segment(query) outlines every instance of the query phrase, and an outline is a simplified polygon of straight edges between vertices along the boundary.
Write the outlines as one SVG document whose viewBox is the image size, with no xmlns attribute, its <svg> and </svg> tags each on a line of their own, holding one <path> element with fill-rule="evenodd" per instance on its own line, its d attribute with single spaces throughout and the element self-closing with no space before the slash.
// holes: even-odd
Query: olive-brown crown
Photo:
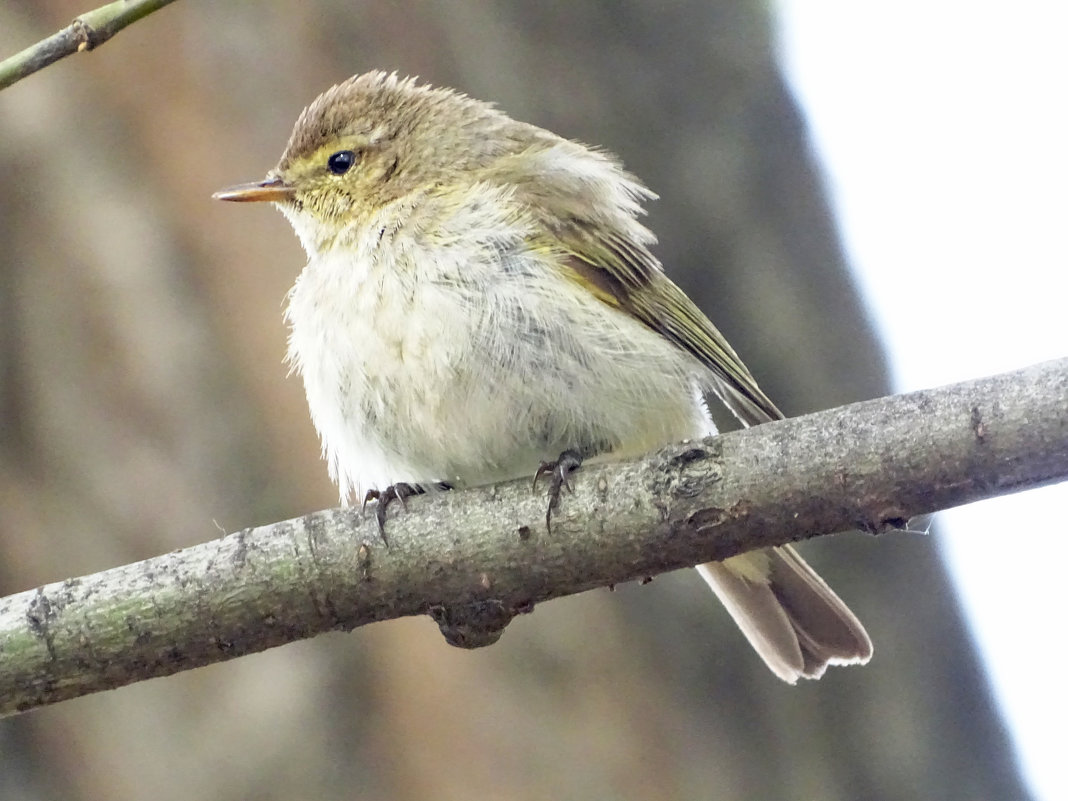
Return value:
<svg viewBox="0 0 1068 801">
<path fill-rule="evenodd" d="M 520 152 L 551 135 L 535 127 L 514 121 L 492 106 L 452 90 L 416 84 L 415 79 L 374 71 L 352 78 L 327 90 L 308 106 L 297 119 L 285 151 L 270 176 L 282 180 L 293 190 L 289 200 L 298 210 L 313 213 L 320 224 L 339 225 L 419 189 L 446 185 L 472 177 L 503 155 Z"/>
</svg>

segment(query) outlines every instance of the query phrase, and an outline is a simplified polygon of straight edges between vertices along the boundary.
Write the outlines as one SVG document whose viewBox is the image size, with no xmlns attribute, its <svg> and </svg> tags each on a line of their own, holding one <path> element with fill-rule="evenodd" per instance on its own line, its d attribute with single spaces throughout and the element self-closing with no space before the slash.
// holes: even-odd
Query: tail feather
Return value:
<svg viewBox="0 0 1068 801">
<path fill-rule="evenodd" d="M 791 684 L 802 678 L 820 678 L 828 665 L 866 664 L 872 653 L 872 644 L 861 623 L 821 577 L 789 545 L 742 555 L 722 562 L 701 565 L 697 568 L 755 649 L 774 673 Z"/>
</svg>

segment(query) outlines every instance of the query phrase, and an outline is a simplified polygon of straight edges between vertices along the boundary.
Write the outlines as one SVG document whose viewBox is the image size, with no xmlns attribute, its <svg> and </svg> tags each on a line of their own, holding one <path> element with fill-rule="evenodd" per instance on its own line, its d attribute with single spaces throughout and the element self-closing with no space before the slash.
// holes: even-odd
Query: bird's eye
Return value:
<svg viewBox="0 0 1068 801">
<path fill-rule="evenodd" d="M 351 150 L 343 150 L 335 153 L 330 156 L 327 161 L 327 165 L 330 172 L 336 175 L 342 175 L 348 171 L 357 161 L 357 154 Z"/>
</svg>

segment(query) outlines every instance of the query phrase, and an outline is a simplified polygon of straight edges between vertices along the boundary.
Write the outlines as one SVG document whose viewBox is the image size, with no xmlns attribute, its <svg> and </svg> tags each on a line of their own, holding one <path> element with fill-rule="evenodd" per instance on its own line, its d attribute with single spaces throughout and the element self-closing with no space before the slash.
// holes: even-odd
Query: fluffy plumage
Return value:
<svg viewBox="0 0 1068 801">
<path fill-rule="evenodd" d="M 668 442 L 715 433 L 702 397 L 716 394 L 747 426 L 782 417 L 719 331 L 667 277 L 650 250 L 655 238 L 638 220 L 651 193 L 612 156 L 513 120 L 487 103 L 376 71 L 331 88 L 302 112 L 279 164 L 264 182 L 220 195 L 235 200 L 274 200 L 292 224 L 308 254 L 308 264 L 290 293 L 286 315 L 291 327 L 289 358 L 305 382 L 312 417 L 343 500 L 395 483 L 475 485 L 530 475 L 539 462 L 570 448 L 586 456 L 628 456 Z M 791 547 L 740 556 L 698 568 L 772 670 L 786 681 L 821 675 L 826 665 L 868 661 L 872 644 L 853 614 Z M 331 155 L 349 150 L 355 165 L 340 175 L 330 167 Z"/>
</svg>

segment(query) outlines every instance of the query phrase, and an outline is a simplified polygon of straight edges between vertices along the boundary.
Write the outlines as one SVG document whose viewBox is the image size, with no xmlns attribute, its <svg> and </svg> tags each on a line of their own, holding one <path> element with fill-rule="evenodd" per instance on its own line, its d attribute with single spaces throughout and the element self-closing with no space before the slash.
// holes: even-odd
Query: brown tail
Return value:
<svg viewBox="0 0 1068 801">
<path fill-rule="evenodd" d="M 828 665 L 865 664 L 872 656 L 872 643 L 861 623 L 827 584 L 789 545 L 748 553 L 720 562 L 700 565 L 696 568 L 714 591 L 757 652 L 776 675 L 793 685 L 800 678 L 820 678 Z"/>
</svg>

